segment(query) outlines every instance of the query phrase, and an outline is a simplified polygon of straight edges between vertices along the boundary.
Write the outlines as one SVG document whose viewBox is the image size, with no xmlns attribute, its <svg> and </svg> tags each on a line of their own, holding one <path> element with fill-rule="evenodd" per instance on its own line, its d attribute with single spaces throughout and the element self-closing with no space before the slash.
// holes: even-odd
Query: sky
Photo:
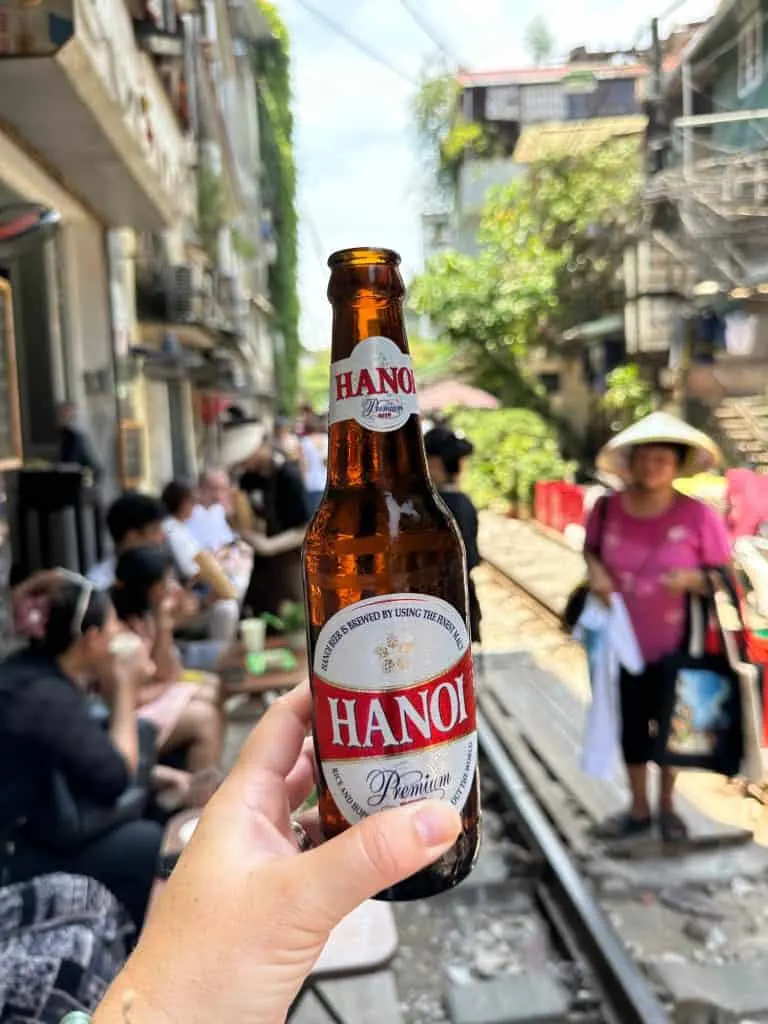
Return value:
<svg viewBox="0 0 768 1024">
<path fill-rule="evenodd" d="M 535 7 L 521 0 L 275 0 L 291 35 L 300 251 L 299 288 L 302 313 L 302 344 L 308 349 L 326 348 L 330 338 L 330 311 L 325 295 L 328 277 L 327 256 L 336 249 L 356 245 L 385 246 L 400 252 L 406 283 L 423 265 L 420 215 L 426 196 L 411 110 L 420 75 L 427 62 L 440 55 L 439 44 L 453 62 L 476 72 L 529 65 L 524 33 L 534 10 L 543 15 L 554 37 L 557 56 L 580 44 L 610 48 L 628 46 L 640 36 L 645 44 L 651 17 L 663 15 L 670 3 L 641 0 L 544 0 Z M 677 10 L 661 24 L 663 29 L 711 13 L 715 0 L 681 0 Z M 428 35 L 407 9 L 415 9 L 430 31 Z M 311 11 L 319 12 L 342 30 L 332 28 Z M 343 33 L 351 35 L 360 45 L 350 42 Z"/>
</svg>

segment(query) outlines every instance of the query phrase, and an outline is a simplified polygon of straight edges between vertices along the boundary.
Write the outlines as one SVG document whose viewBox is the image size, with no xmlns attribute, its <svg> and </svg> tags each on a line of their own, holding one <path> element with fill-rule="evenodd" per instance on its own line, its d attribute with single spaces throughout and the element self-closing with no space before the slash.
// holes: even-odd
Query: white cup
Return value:
<svg viewBox="0 0 768 1024">
<path fill-rule="evenodd" d="M 263 650 L 265 645 L 266 635 L 266 622 L 258 618 L 249 618 L 241 621 L 240 626 L 241 636 L 246 647 L 249 653 L 255 653 Z"/>
</svg>

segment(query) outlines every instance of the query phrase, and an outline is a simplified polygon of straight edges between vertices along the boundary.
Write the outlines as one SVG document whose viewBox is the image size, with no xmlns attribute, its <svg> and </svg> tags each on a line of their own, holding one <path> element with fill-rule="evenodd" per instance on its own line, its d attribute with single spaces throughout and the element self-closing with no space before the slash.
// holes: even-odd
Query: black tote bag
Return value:
<svg viewBox="0 0 768 1024">
<path fill-rule="evenodd" d="M 664 658 L 660 663 L 662 694 L 658 734 L 656 739 L 654 760 L 660 765 L 711 771 L 729 777 L 739 774 L 744 752 L 742 703 L 739 679 L 725 654 L 704 653 L 707 626 L 714 611 L 714 596 L 710 594 L 705 597 L 689 594 L 687 639 L 684 650 Z"/>
</svg>

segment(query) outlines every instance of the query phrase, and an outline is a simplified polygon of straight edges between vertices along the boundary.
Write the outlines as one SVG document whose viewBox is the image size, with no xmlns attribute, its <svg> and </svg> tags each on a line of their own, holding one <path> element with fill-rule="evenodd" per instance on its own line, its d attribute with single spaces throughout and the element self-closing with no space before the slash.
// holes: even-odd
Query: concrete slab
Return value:
<svg viewBox="0 0 768 1024">
<path fill-rule="evenodd" d="M 462 984 L 446 979 L 445 999 L 450 1019 L 455 1024 L 559 1024 L 567 1019 L 570 999 L 556 979 L 544 972 L 527 972 L 523 974 L 506 975 L 492 980 Z"/>
<path fill-rule="evenodd" d="M 374 973 L 359 978 L 328 981 L 319 986 L 340 1017 L 351 1024 L 401 1024 L 403 1019 L 394 976 L 390 970 Z M 291 1018 L 292 1024 L 329 1024 L 328 1016 L 313 994 L 309 993 L 304 999 L 297 1013 Z"/>
<path fill-rule="evenodd" d="M 726 885 L 735 878 L 758 879 L 768 877 L 768 849 L 752 844 L 732 848 L 711 850 L 697 853 L 695 857 L 677 858 L 650 858 L 646 860 L 621 861 L 599 858 L 584 866 L 585 872 L 595 879 L 617 878 L 626 881 L 629 886 L 654 890 L 683 885 Z"/>
<path fill-rule="evenodd" d="M 675 1003 L 675 1020 L 693 1021 L 699 1020 L 721 1024 L 739 1024 L 747 1017 L 763 1019 L 768 1012 L 768 987 L 765 982 L 768 975 L 768 959 L 758 959 L 749 962 L 731 963 L 715 966 L 684 962 L 655 964 L 653 970 L 661 984 L 667 989 Z"/>
</svg>

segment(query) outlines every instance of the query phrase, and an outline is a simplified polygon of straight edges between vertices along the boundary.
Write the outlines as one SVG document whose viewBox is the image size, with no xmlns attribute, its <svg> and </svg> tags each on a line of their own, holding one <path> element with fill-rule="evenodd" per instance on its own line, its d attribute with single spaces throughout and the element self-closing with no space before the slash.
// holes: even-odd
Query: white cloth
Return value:
<svg viewBox="0 0 768 1024">
<path fill-rule="evenodd" d="M 113 556 L 110 557 L 95 565 L 88 571 L 87 576 L 88 580 L 99 590 L 107 590 L 111 588 L 115 582 L 116 558 Z"/>
<path fill-rule="evenodd" d="M 620 763 L 621 722 L 619 680 L 621 668 L 634 675 L 641 673 L 645 666 L 623 599 L 619 594 L 613 593 L 610 606 L 590 594 L 574 630 L 574 637 L 584 644 L 588 656 L 592 694 L 592 700 L 587 716 L 582 747 L 581 768 L 586 774 L 603 779 L 613 779 Z"/>
<path fill-rule="evenodd" d="M 168 517 L 164 521 L 163 526 L 174 560 L 181 575 L 187 579 L 195 579 L 199 573 L 199 568 L 196 559 L 203 549 L 188 528 L 186 524 L 172 517 Z"/>
<path fill-rule="evenodd" d="M 236 538 L 227 521 L 225 509 L 219 502 L 208 507 L 199 504 L 195 505 L 190 519 L 184 524 L 192 536 L 204 550 L 214 553 L 235 542 Z"/>
<path fill-rule="evenodd" d="M 301 437 L 300 441 L 304 462 L 304 482 L 307 492 L 315 492 L 324 491 L 326 483 L 327 469 L 326 465 L 327 459 L 327 439 L 318 438 L 314 435 Z"/>
</svg>

